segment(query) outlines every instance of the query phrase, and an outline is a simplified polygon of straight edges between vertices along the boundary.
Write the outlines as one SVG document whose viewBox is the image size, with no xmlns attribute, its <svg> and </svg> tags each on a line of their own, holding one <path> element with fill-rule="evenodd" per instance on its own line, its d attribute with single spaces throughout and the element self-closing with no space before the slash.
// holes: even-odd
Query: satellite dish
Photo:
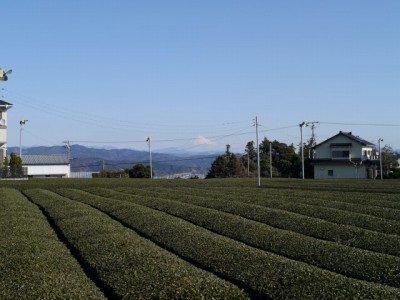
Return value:
<svg viewBox="0 0 400 300">
<path fill-rule="evenodd" d="M 0 119 L 0 126 L 5 126 L 6 124 L 6 123 L 5 119 Z"/>
</svg>

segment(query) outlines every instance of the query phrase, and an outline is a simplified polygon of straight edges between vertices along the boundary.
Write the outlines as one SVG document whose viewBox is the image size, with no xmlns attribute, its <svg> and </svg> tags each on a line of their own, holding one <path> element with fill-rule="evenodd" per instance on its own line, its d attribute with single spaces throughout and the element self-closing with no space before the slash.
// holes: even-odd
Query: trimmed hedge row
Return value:
<svg viewBox="0 0 400 300">
<path fill-rule="evenodd" d="M 292 260 L 248 246 L 244 244 L 213 233 L 201 227 L 162 212 L 129 202 L 105 198 L 93 195 L 80 195 L 78 200 L 105 211 L 115 218 L 148 236 L 148 237 L 184 257 L 234 281 L 239 282 L 260 297 L 278 298 L 313 299 L 319 298 L 328 299 L 369 299 L 396 298 L 400 297 L 400 289 L 353 279 L 300 262 Z"/>
<path fill-rule="evenodd" d="M 286 200 L 295 202 L 299 202 L 310 205 L 317 206 L 325 207 L 342 210 L 354 213 L 364 214 L 380 218 L 397 221 L 398 223 L 400 220 L 400 209 L 398 208 L 396 209 L 383 207 L 371 206 L 364 204 L 359 204 L 349 203 L 338 201 L 324 200 L 319 198 L 315 199 L 303 198 L 298 198 L 294 195 L 290 198 L 286 198 Z"/>
<path fill-rule="evenodd" d="M 384 181 L 376 180 L 365 180 L 361 181 L 344 179 L 345 180 L 306 180 L 304 181 L 295 179 L 291 180 L 285 179 L 276 179 L 272 180 L 268 179 L 264 179 L 262 183 L 262 188 L 279 188 L 301 190 L 310 190 L 326 192 L 331 192 L 350 191 L 363 193 L 364 192 L 373 193 L 400 194 L 400 189 L 399 180 L 382 180 Z"/>
<path fill-rule="evenodd" d="M 300 203 L 337 209 L 352 212 L 369 215 L 377 217 L 396 221 L 400 221 L 400 202 L 380 200 L 376 200 L 376 195 L 372 193 L 373 199 L 369 199 L 372 195 L 366 193 L 362 194 L 358 193 L 360 198 L 351 198 L 355 196 L 350 193 L 337 192 L 333 193 L 326 193 L 316 192 L 311 193 L 306 191 L 298 190 L 295 192 L 288 190 L 278 190 L 276 189 L 266 190 L 262 193 L 256 193 L 251 189 L 241 189 L 241 190 L 233 188 L 228 191 L 224 191 L 213 189 L 213 193 L 226 195 L 228 194 L 236 200 L 243 199 L 247 200 L 245 195 L 251 193 L 253 194 L 252 201 L 255 199 L 262 200 L 268 199 L 268 200 Z M 399 196 L 390 195 L 394 200 L 394 197 L 400 198 Z"/>
<path fill-rule="evenodd" d="M 0 188 L 0 299 L 106 299 L 101 291 L 86 275 L 78 263 L 66 247 L 59 239 L 38 207 L 31 203 L 18 191 L 12 189 Z"/>
<path fill-rule="evenodd" d="M 363 249 L 391 255 L 400 256 L 400 237 L 396 235 L 391 235 L 347 225 L 339 224 L 286 211 L 235 201 L 186 194 L 184 189 L 177 189 L 174 193 L 169 189 L 162 188 L 144 189 L 126 188 L 117 188 L 116 190 L 145 197 L 150 196 L 162 197 L 204 207 L 211 208 L 244 217 L 245 218 L 264 223 L 274 227 L 300 233 L 309 236 Z M 203 194 L 207 194 L 205 190 Z"/>
<path fill-rule="evenodd" d="M 257 193 L 242 195 L 237 195 L 218 191 L 214 191 L 207 193 L 207 191 L 194 191 L 190 188 L 184 190 L 191 195 L 199 195 L 199 194 L 216 199 L 222 199 L 232 201 L 238 201 L 262 206 L 270 208 L 283 210 L 315 218 L 326 220 L 335 223 L 348 225 L 388 234 L 395 234 L 400 235 L 400 222 L 389 220 L 367 215 L 330 208 L 299 203 L 284 199 L 269 199 L 261 197 L 257 197 Z"/>
<path fill-rule="evenodd" d="M 82 203 L 76 202 L 46 190 L 36 189 L 24 191 L 30 198 L 44 209 L 54 221 L 63 234 L 79 253 L 87 265 L 107 288 L 112 298 L 137 299 L 202 299 L 206 298 L 231 299 L 246 299 L 247 297 L 239 288 L 207 272 L 197 268 L 135 233 L 96 209 Z"/>
<path fill-rule="evenodd" d="M 189 204 L 166 199 L 159 197 L 145 197 L 127 194 L 103 188 L 92 189 L 91 193 L 101 196 L 135 203 L 166 212 L 223 235 L 256 247 L 282 255 L 296 260 L 301 261 L 351 277 L 364 280 L 376 282 L 400 288 L 400 273 L 398 272 L 400 264 L 400 258 L 359 249 L 317 239 L 285 230 L 277 229 L 261 223 L 230 214 Z M 72 199 L 85 197 L 89 197 L 84 191 L 71 190 L 60 190 L 61 194 Z"/>
</svg>

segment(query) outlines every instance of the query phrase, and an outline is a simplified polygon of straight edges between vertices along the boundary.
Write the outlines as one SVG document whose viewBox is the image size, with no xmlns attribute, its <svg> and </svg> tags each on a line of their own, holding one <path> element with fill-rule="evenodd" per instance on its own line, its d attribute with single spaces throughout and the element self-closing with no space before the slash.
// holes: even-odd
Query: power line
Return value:
<svg viewBox="0 0 400 300">
<path fill-rule="evenodd" d="M 391 127 L 400 127 L 400 124 L 392 124 L 374 123 L 350 123 L 332 122 L 318 122 L 322 124 L 333 125 L 341 125 L 358 126 L 374 126 Z"/>
</svg>

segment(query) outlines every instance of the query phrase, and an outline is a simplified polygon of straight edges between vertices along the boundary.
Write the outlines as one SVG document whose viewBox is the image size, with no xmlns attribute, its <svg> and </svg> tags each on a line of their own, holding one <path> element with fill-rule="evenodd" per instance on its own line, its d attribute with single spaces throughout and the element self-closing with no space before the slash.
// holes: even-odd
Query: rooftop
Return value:
<svg viewBox="0 0 400 300">
<path fill-rule="evenodd" d="M 23 155 L 22 158 L 23 166 L 32 165 L 66 165 L 70 163 L 67 156 L 65 155 Z"/>
<path fill-rule="evenodd" d="M 340 131 L 339 133 L 313 147 L 315 148 L 322 144 L 326 143 L 326 142 L 330 141 L 336 137 L 341 135 L 344 136 L 348 137 L 348 138 L 353 140 L 364 146 L 374 146 L 374 144 L 359 137 L 352 134 L 352 132 L 346 132 Z M 339 145 L 338 143 L 335 144 Z M 334 143 L 333 145 L 335 145 Z"/>
<path fill-rule="evenodd" d="M 14 106 L 10 103 L 6 102 L 2 100 L 0 100 L 0 106 L 8 107 L 9 106 Z"/>
</svg>

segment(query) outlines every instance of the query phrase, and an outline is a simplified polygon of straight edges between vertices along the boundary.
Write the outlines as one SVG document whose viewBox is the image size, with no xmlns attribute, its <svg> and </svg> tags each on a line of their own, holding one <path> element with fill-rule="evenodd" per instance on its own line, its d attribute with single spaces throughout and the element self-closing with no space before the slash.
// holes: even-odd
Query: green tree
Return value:
<svg viewBox="0 0 400 300">
<path fill-rule="evenodd" d="M 245 176 L 245 167 L 242 162 L 242 160 L 238 158 L 235 154 L 230 152 L 230 145 L 228 145 L 225 154 L 217 157 L 212 164 L 210 170 L 206 176 L 206 178 L 219 178 L 240 177 Z"/>
<path fill-rule="evenodd" d="M 395 169 L 399 166 L 397 153 L 393 150 L 391 146 L 387 145 L 386 145 L 382 148 L 381 152 L 382 158 L 382 164 L 383 174 L 385 177 L 389 177 L 389 176 L 393 171 Z"/>
<path fill-rule="evenodd" d="M 138 163 L 131 169 L 128 171 L 129 175 L 129 178 L 151 178 L 151 171 L 150 166 L 144 166 L 143 164 L 139 163 Z"/>
<path fill-rule="evenodd" d="M 10 161 L 9 163 L 11 175 L 13 177 L 20 177 L 22 174 L 22 159 L 17 154 L 13 152 L 10 156 Z"/>
<path fill-rule="evenodd" d="M 4 178 L 8 177 L 9 167 L 8 169 L 9 165 L 9 162 L 7 157 L 4 157 L 4 161 L 3 159 L 1 166 L 0 167 L 0 177 Z"/>
<path fill-rule="evenodd" d="M 299 177 L 300 172 L 301 164 L 300 156 L 296 153 L 293 144 L 289 145 L 276 141 L 271 142 L 266 138 L 260 143 L 260 162 L 261 176 L 270 176 L 270 156 L 272 157 L 272 172 L 273 176 L 280 177 Z M 270 143 L 271 145 L 271 156 L 270 153 Z"/>
<path fill-rule="evenodd" d="M 254 176 L 257 170 L 257 150 L 256 150 L 254 141 L 250 141 L 246 144 L 245 151 L 245 155 L 241 157 L 241 162 L 243 166 L 247 169 L 246 174 L 248 170 L 248 172 L 250 176 Z"/>
<path fill-rule="evenodd" d="M 270 177 L 271 172 L 270 167 L 271 166 L 270 159 L 270 145 L 271 141 L 269 141 L 265 136 L 264 138 L 259 145 L 260 155 L 260 175 L 263 177 Z M 278 176 L 278 172 L 276 168 L 274 163 L 274 159 L 273 158 L 272 165 L 272 172 L 273 176 Z M 272 151 L 273 155 L 276 152 Z"/>
</svg>

